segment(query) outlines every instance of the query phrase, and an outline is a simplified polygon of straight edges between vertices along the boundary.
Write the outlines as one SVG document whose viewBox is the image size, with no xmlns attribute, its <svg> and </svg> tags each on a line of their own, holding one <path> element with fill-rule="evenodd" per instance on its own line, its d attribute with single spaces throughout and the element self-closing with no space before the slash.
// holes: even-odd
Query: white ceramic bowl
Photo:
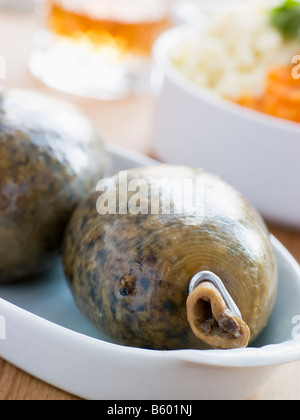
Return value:
<svg viewBox="0 0 300 420">
<path fill-rule="evenodd" d="M 180 25 L 163 34 L 155 44 L 154 55 L 159 80 L 157 106 L 154 127 L 155 148 L 158 158 L 169 163 L 184 164 L 199 167 L 219 175 L 234 186 L 248 198 L 267 220 L 300 229 L 300 124 L 265 115 L 230 102 L 212 93 L 197 86 L 176 70 L 169 60 L 171 50 L 188 37 L 195 34 L 195 28 Z"/>
<path fill-rule="evenodd" d="M 272 319 L 254 347 L 230 351 L 205 351 L 187 350 L 166 352 L 124 347 L 103 341 L 102 337 L 80 313 L 76 306 L 66 281 L 60 263 L 44 276 L 25 283 L 0 286 L 0 356 L 29 373 L 57 387 L 86 399 L 119 400 L 186 400 L 245 399 L 250 397 L 276 370 L 280 365 L 300 360 L 300 340 L 292 340 L 293 330 L 298 326 L 292 323 L 294 317 L 300 314 L 300 268 L 288 251 L 272 236 L 272 242 L 275 250 L 279 268 L 279 293 Z M 116 148 L 110 148 L 112 163 L 110 174 L 135 167 L 157 164 L 156 162 L 139 155 Z"/>
</svg>

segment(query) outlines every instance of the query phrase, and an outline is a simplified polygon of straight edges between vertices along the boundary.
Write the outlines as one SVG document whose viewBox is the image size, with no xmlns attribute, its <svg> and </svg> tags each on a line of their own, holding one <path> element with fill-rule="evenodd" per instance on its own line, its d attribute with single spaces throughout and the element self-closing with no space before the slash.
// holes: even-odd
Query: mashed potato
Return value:
<svg viewBox="0 0 300 420">
<path fill-rule="evenodd" d="M 187 40 L 177 47 L 171 54 L 171 61 L 178 70 L 193 82 L 202 87 L 214 91 L 216 94 L 235 99 L 248 94 L 259 96 L 264 92 L 266 73 L 271 67 L 292 63 L 292 57 L 300 53 L 300 42 L 287 42 L 283 37 L 269 22 L 269 9 L 283 2 L 277 0 L 245 2 L 239 0 L 239 2 L 230 3 L 225 9 L 219 12 L 212 17 L 207 27 L 199 33 L 199 35 Z"/>
</svg>

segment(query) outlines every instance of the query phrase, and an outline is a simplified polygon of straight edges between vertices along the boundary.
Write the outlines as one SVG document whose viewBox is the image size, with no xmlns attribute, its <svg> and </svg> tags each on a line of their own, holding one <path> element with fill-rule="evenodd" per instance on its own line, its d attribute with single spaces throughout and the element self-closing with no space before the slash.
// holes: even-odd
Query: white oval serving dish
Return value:
<svg viewBox="0 0 300 420">
<path fill-rule="evenodd" d="M 40 379 L 61 389 L 86 399 L 119 400 L 188 400 L 245 399 L 251 396 L 256 390 L 280 365 L 300 360 L 300 341 L 291 339 L 296 326 L 292 323 L 295 316 L 300 314 L 300 268 L 292 256 L 276 239 L 272 237 L 279 268 L 279 292 L 277 302 L 271 321 L 254 347 L 230 351 L 204 351 L 186 350 L 165 352 L 124 347 L 103 341 L 100 335 L 78 311 L 64 277 L 61 265 L 57 265 L 48 274 L 25 283 L 0 286 L 0 356 L 18 367 Z M 115 147 L 109 147 L 112 160 L 111 174 L 134 167 L 157 164 L 150 159 Z"/>
<path fill-rule="evenodd" d="M 164 33 L 155 44 L 154 55 L 157 73 L 160 79 L 154 125 L 155 150 L 157 157 L 168 163 L 185 164 L 201 168 L 219 175 L 234 186 L 247 197 L 269 221 L 300 229 L 300 192 L 299 188 L 300 172 L 299 158 L 300 154 L 300 124 L 269 116 L 243 107 L 226 100 L 209 91 L 197 86 L 180 73 L 170 62 L 170 52 L 183 41 L 196 34 L 196 29 L 190 25 L 180 25 Z"/>
</svg>

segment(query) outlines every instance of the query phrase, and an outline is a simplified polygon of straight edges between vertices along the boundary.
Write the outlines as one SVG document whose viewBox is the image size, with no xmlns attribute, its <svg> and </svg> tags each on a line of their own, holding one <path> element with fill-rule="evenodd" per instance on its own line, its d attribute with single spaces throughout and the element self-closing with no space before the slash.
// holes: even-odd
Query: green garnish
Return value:
<svg viewBox="0 0 300 420">
<path fill-rule="evenodd" d="M 300 2 L 293 0 L 286 0 L 282 5 L 271 10 L 271 21 L 272 25 L 278 29 L 286 39 L 292 40 L 293 39 L 300 39 Z"/>
</svg>

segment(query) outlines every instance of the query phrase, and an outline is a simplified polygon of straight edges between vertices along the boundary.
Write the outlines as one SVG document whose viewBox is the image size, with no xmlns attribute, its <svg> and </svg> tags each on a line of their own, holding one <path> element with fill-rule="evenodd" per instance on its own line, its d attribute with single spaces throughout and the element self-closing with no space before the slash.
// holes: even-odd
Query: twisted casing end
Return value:
<svg viewBox="0 0 300 420">
<path fill-rule="evenodd" d="M 250 330 L 248 326 L 242 319 L 239 311 L 220 279 L 212 273 L 207 272 L 198 274 L 198 285 L 195 281 L 195 277 L 190 283 L 194 285 L 194 290 L 191 286 L 189 296 L 187 300 L 187 318 L 191 328 L 195 336 L 213 348 L 222 349 L 228 349 L 243 348 L 247 347 L 250 339 Z"/>
</svg>

